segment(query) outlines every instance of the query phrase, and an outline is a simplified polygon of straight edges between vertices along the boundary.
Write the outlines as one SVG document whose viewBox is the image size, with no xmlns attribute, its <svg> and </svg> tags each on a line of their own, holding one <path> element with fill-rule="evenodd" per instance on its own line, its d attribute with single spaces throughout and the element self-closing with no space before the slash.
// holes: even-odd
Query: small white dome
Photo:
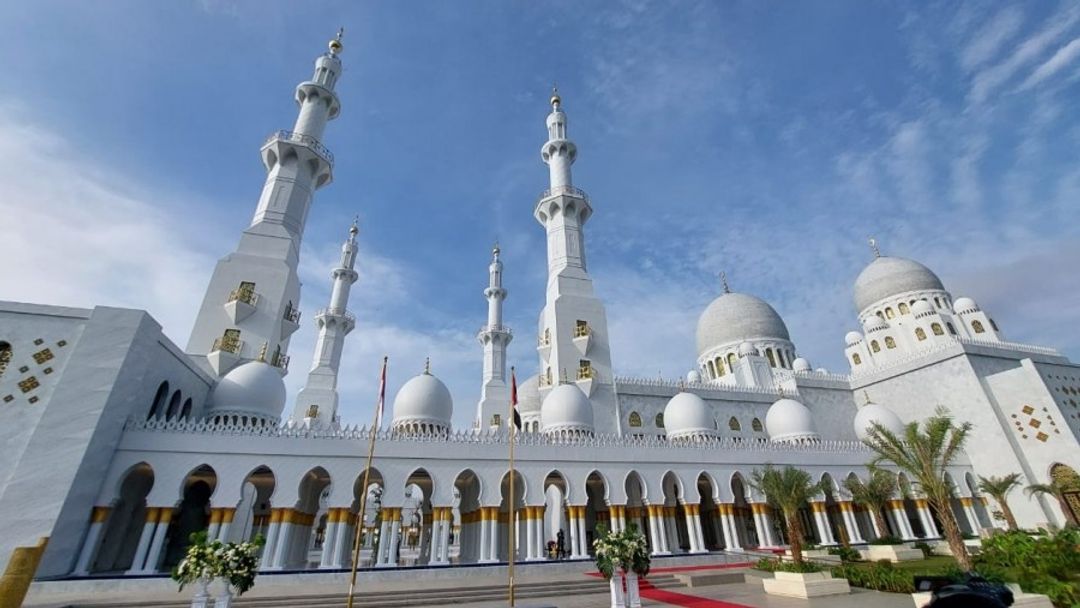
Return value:
<svg viewBox="0 0 1080 608">
<path fill-rule="evenodd" d="M 535 375 L 522 382 L 518 387 L 518 409 L 521 414 L 534 413 L 539 413 L 541 406 L 541 402 L 538 383 L 539 379 L 539 375 Z"/>
<path fill-rule="evenodd" d="M 742 342 L 738 348 L 738 354 L 740 357 L 753 356 L 759 354 L 756 348 L 752 343 L 748 342 Z"/>
<path fill-rule="evenodd" d="M 219 380 L 212 393 L 208 417 L 218 414 L 234 414 L 269 420 L 275 423 L 279 421 L 286 402 L 286 390 L 280 370 L 263 361 L 256 360 L 245 363 L 234 368 Z"/>
<path fill-rule="evenodd" d="M 811 371 L 812 367 L 809 361 L 802 357 L 797 357 L 792 363 L 792 367 L 793 371 L 800 372 L 807 372 Z"/>
<path fill-rule="evenodd" d="M 963 314 L 972 312 L 976 312 L 980 310 L 976 302 L 972 298 L 966 297 L 960 297 L 953 302 L 953 310 L 958 314 Z"/>
<path fill-rule="evenodd" d="M 904 425 L 898 416 L 889 408 L 883 405 L 875 403 L 868 403 L 859 409 L 854 419 L 854 429 L 859 440 L 866 441 L 873 423 L 878 423 L 899 437 L 903 437 Z"/>
<path fill-rule="evenodd" d="M 701 374 L 696 370 L 690 370 L 687 374 L 686 379 L 688 383 L 701 383 Z"/>
<path fill-rule="evenodd" d="M 845 338 L 845 342 L 847 346 L 853 346 L 863 341 L 863 336 L 859 332 L 851 331 L 846 334 Z"/>
<path fill-rule="evenodd" d="M 943 291 L 944 287 L 939 278 L 927 267 L 917 262 L 905 258 L 882 256 L 874 259 L 859 275 L 854 284 L 854 298 L 856 309 L 860 313 L 880 301 L 894 296 L 914 291 L 924 291 L 928 290 Z"/>
<path fill-rule="evenodd" d="M 889 328 L 887 322 L 876 315 L 871 315 L 864 324 L 865 333 L 870 333 L 884 330 Z"/>
<path fill-rule="evenodd" d="M 788 330 L 779 314 L 766 302 L 754 296 L 738 293 L 724 293 L 711 302 L 699 318 L 696 333 L 698 356 L 703 355 L 713 348 L 749 339 L 776 339 L 790 341 Z"/>
<path fill-rule="evenodd" d="M 934 313 L 934 309 L 926 300 L 918 300 L 911 306 L 911 312 L 917 317 L 919 317 Z"/>
<path fill-rule="evenodd" d="M 566 432 L 574 434 L 593 433 L 593 411 L 591 402 L 577 386 L 572 384 L 562 384 L 553 388 L 544 400 L 541 409 L 541 432 L 554 434 Z"/>
<path fill-rule="evenodd" d="M 770 407 L 766 414 L 765 424 L 770 440 L 776 442 L 790 441 L 788 442 L 815 441 L 821 439 L 815 429 L 810 410 L 803 404 L 793 399 L 781 398 Z"/>
<path fill-rule="evenodd" d="M 666 434 L 669 439 L 697 438 L 716 437 L 715 424 L 707 405 L 699 396 L 688 392 L 680 392 L 670 399 L 664 409 L 663 416 Z"/>
<path fill-rule="evenodd" d="M 393 429 L 402 428 L 414 430 L 422 429 L 421 425 L 432 425 L 433 430 L 442 431 L 449 430 L 453 411 L 453 404 L 451 395 L 444 383 L 429 373 L 423 373 L 407 381 L 398 392 L 393 403 Z"/>
</svg>

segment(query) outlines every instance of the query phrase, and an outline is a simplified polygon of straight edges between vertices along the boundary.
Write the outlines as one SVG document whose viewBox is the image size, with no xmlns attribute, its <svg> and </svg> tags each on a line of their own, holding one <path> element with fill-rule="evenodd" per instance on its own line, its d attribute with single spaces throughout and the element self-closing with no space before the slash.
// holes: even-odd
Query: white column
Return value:
<svg viewBox="0 0 1080 608">
<path fill-rule="evenodd" d="M 326 528 L 324 532 L 324 537 L 319 567 L 321 569 L 333 568 L 338 530 L 340 525 L 338 520 L 339 518 L 339 509 L 335 508 L 328 509 Z"/>
<path fill-rule="evenodd" d="M 236 508 L 221 508 L 221 521 L 217 537 L 219 541 L 224 543 L 228 542 L 228 537 L 235 514 Z"/>
<path fill-rule="evenodd" d="M 453 524 L 453 515 L 451 507 L 446 507 L 444 513 L 443 525 L 441 531 L 440 554 L 439 559 L 440 563 L 449 563 L 450 537 Z"/>
<path fill-rule="evenodd" d="M 535 507 L 525 506 L 524 511 L 525 536 L 524 543 L 526 548 L 525 555 L 525 559 L 530 561 L 537 559 L 536 551 L 534 516 L 535 516 Z"/>
<path fill-rule="evenodd" d="M 489 540 L 490 544 L 489 551 L 489 556 L 492 561 L 499 561 L 499 518 L 500 512 L 498 507 L 492 507 L 492 513 L 491 518 L 488 523 L 489 527 Z"/>
<path fill-rule="evenodd" d="M 400 511 L 395 508 L 394 519 L 392 523 L 388 560 L 387 561 L 389 566 L 397 566 L 399 558 L 399 541 L 401 537 L 401 530 Z"/>
<path fill-rule="evenodd" d="M 663 553 L 663 550 L 655 512 L 655 507 L 651 505 L 648 505 L 644 507 L 647 511 L 647 517 L 649 528 L 649 536 L 652 544 L 651 553 L 655 555 Z"/>
<path fill-rule="evenodd" d="M 282 569 L 286 564 L 289 554 L 292 549 L 294 523 L 292 521 L 293 511 L 290 509 L 283 509 L 281 523 L 279 527 L 277 545 L 274 552 L 271 567 L 274 569 Z"/>
<path fill-rule="evenodd" d="M 761 510 L 761 506 L 757 503 L 755 503 L 750 506 L 754 517 L 755 528 L 758 538 L 760 547 L 770 546 L 769 538 L 766 531 L 766 527 L 764 519 L 764 515 Z"/>
<path fill-rule="evenodd" d="M 389 553 L 391 524 L 389 519 L 392 508 L 385 508 L 381 514 L 380 521 L 380 528 L 378 546 L 375 565 L 378 567 L 386 566 L 388 561 Z"/>
<path fill-rule="evenodd" d="M 173 507 L 163 507 L 159 509 L 158 518 L 158 522 L 149 549 L 145 562 L 144 569 L 145 572 L 159 572 L 164 544 L 173 513 Z"/>
<path fill-rule="evenodd" d="M 487 507 L 480 507 L 479 536 L 479 551 L 478 560 L 480 563 L 491 561 L 489 551 L 491 544 L 488 538 L 489 532 L 488 522 L 489 512 Z"/>
<path fill-rule="evenodd" d="M 275 509 L 271 509 L 270 521 L 267 531 L 266 540 L 260 562 L 260 567 L 263 571 L 272 569 L 274 554 L 275 556 L 279 536 L 283 509 Z"/>
<path fill-rule="evenodd" d="M 941 533 L 937 528 L 928 505 L 925 500 L 920 503 L 919 509 L 923 516 L 924 525 L 926 529 L 927 533 L 930 538 L 941 538 Z"/>
<path fill-rule="evenodd" d="M 669 542 L 669 537 L 664 505 L 658 505 L 656 508 L 656 522 L 662 553 L 667 554 L 671 553 Z"/>
<path fill-rule="evenodd" d="M 143 573 L 143 567 L 152 537 L 156 528 L 158 509 L 150 507 L 145 509 L 144 514 L 144 522 L 130 569 L 125 574 Z"/>
<path fill-rule="evenodd" d="M 673 506 L 668 508 L 665 505 L 664 518 L 665 529 L 667 530 L 667 546 L 672 553 L 681 552 L 681 546 L 679 541 L 676 517 L 677 508 Z"/>
<path fill-rule="evenodd" d="M 578 548 L 578 533 L 579 529 L 577 523 L 577 516 L 576 507 L 571 505 L 567 507 L 568 515 L 568 520 L 570 536 L 570 557 L 575 558 L 579 557 Z"/>
<path fill-rule="evenodd" d="M 698 543 L 699 549 L 702 552 L 709 552 L 705 542 L 703 532 L 703 522 L 702 522 L 700 505 L 695 505 L 693 521 L 694 522 L 696 538 Z"/>
<path fill-rule="evenodd" d="M 537 516 L 534 521 L 536 542 L 535 551 L 538 558 L 543 560 L 548 558 L 546 548 L 546 539 L 544 535 L 544 524 L 545 506 L 539 506 Z"/>
<path fill-rule="evenodd" d="M 906 512 L 901 501 L 897 500 L 891 503 L 894 519 L 901 534 L 903 540 L 907 541 L 915 538 L 909 523 Z"/>
<path fill-rule="evenodd" d="M 973 498 L 967 497 L 961 498 L 962 507 L 973 535 L 978 535 L 980 527 L 976 513 L 973 507 Z"/>
<path fill-rule="evenodd" d="M 855 544 L 862 544 L 866 542 L 861 533 L 852 503 L 850 501 L 841 504 L 841 512 L 844 517 L 844 524 L 847 531 L 850 543 Z"/>
<path fill-rule="evenodd" d="M 211 508 L 210 516 L 210 520 L 207 531 L 207 539 L 211 541 L 218 539 L 218 535 L 221 524 L 222 512 L 221 508 Z"/>
<path fill-rule="evenodd" d="M 588 548 L 588 540 L 586 526 L 585 506 L 579 506 L 579 516 L 578 521 L 579 531 L 578 535 L 579 549 L 578 553 L 579 557 L 586 557 L 589 555 Z"/>
<path fill-rule="evenodd" d="M 689 553 L 700 553 L 700 548 L 697 542 L 697 532 L 693 522 L 692 505 L 684 505 L 684 518 L 688 536 L 689 546 Z"/>
<path fill-rule="evenodd" d="M 104 525 L 111 511 L 111 507 L 97 506 L 92 508 L 89 528 L 73 573 L 78 576 L 87 575 L 100 543 Z"/>
</svg>

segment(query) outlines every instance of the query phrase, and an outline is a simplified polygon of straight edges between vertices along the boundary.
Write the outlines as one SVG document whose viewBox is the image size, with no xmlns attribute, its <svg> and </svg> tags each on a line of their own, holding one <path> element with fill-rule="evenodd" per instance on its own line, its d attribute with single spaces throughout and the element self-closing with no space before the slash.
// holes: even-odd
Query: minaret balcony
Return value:
<svg viewBox="0 0 1080 608">
<path fill-rule="evenodd" d="M 497 341 L 502 340 L 504 344 L 508 344 L 513 339 L 513 332 L 510 327 L 501 325 L 495 326 L 484 326 L 480 328 L 477 334 L 477 338 L 483 345 L 490 341 Z"/>
<path fill-rule="evenodd" d="M 287 373 L 290 360 L 290 356 L 280 353 L 276 353 L 271 359 L 270 364 L 282 370 L 283 375 Z"/>
<path fill-rule="evenodd" d="M 215 339 L 210 351 L 207 356 L 208 362 L 217 375 L 221 375 L 225 374 L 239 362 L 244 344 L 242 340 L 227 339 L 219 337 Z"/>
<path fill-rule="evenodd" d="M 241 288 L 231 291 L 224 306 L 227 314 L 234 325 L 238 324 L 256 311 L 259 295 L 253 291 Z"/>
<path fill-rule="evenodd" d="M 538 202 L 546 199 L 564 195 L 568 196 L 572 196 L 583 200 L 589 204 L 589 198 L 586 192 L 579 188 L 569 185 L 563 185 L 545 189 L 538 198 Z"/>
<path fill-rule="evenodd" d="M 273 143 L 280 141 L 294 144 L 298 144 L 307 148 L 331 167 L 334 165 L 334 155 L 316 138 L 305 134 L 292 131 L 280 130 L 271 134 L 264 143 L 263 148 Z"/>
<path fill-rule="evenodd" d="M 283 314 L 281 327 L 282 337 L 286 338 L 290 336 L 298 330 L 300 326 L 301 311 L 297 308 L 294 308 L 290 303 L 286 308 Z"/>
</svg>

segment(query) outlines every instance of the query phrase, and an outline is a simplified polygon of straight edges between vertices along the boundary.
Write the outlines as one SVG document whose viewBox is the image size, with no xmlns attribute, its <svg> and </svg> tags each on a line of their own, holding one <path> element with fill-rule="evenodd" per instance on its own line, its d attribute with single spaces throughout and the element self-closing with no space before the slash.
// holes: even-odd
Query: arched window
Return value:
<svg viewBox="0 0 1080 608">
<path fill-rule="evenodd" d="M 974 320 L 971 324 L 974 333 L 978 334 L 986 332 L 982 323 L 978 320 Z"/>
<path fill-rule="evenodd" d="M 919 327 L 915 329 L 915 334 L 918 340 L 921 341 L 925 340 L 927 337 L 926 333 L 923 328 Z"/>
<path fill-rule="evenodd" d="M 163 381 L 160 385 L 155 395 L 154 400 L 147 416 L 147 420 L 160 416 L 162 414 L 169 391 L 169 385 L 167 381 Z"/>
<path fill-rule="evenodd" d="M 776 360 L 775 360 L 772 348 L 768 348 L 764 351 L 768 360 L 770 367 L 776 367 Z"/>
<path fill-rule="evenodd" d="M 909 314 L 910 310 L 908 304 L 903 302 L 898 305 L 898 309 L 901 315 Z"/>
<path fill-rule="evenodd" d="M 716 370 L 716 376 L 721 377 L 726 374 L 726 370 L 724 362 L 720 357 L 717 357 L 715 364 Z"/>
<path fill-rule="evenodd" d="M 181 400 L 182 398 L 180 391 L 176 390 L 171 397 L 165 417 L 166 420 L 171 420 L 177 417 L 180 411 Z"/>
<path fill-rule="evenodd" d="M 994 331 L 999 331 L 997 326 L 995 322 L 991 317 L 989 320 L 991 326 Z"/>
<path fill-rule="evenodd" d="M 12 358 L 13 353 L 11 345 L 6 342 L 0 342 L 0 377 L 2 377 Z"/>
<path fill-rule="evenodd" d="M 736 363 L 736 357 L 735 353 L 729 353 L 727 356 L 727 362 L 729 367 L 729 371 L 734 372 L 734 366 Z"/>
<path fill-rule="evenodd" d="M 637 428 L 642 426 L 642 419 L 639 413 L 635 411 L 630 414 L 629 419 L 629 426 Z"/>
<path fill-rule="evenodd" d="M 885 344 L 887 349 L 893 349 L 896 347 L 896 343 L 894 339 L 890 336 L 886 336 L 885 339 Z"/>
<path fill-rule="evenodd" d="M 192 401 L 189 397 L 184 403 L 180 415 L 181 419 L 188 419 L 190 416 L 192 408 Z"/>
<path fill-rule="evenodd" d="M 655 420 L 655 424 L 657 428 L 664 428 L 664 421 L 663 412 L 656 414 Z"/>
<path fill-rule="evenodd" d="M 728 426 L 731 431 L 741 431 L 741 426 L 739 422 L 736 417 L 731 417 L 728 422 Z"/>
<path fill-rule="evenodd" d="M 942 305 L 939 297 L 935 297 L 934 300 L 934 302 L 937 308 L 941 308 Z"/>
<path fill-rule="evenodd" d="M 892 319 L 895 317 L 895 313 L 891 307 L 887 307 L 885 310 L 885 314 L 887 318 L 888 319 Z"/>
<path fill-rule="evenodd" d="M 941 324 L 936 322 L 931 324 L 931 329 L 934 335 L 940 336 L 944 334 Z"/>
<path fill-rule="evenodd" d="M 861 363 L 861 357 L 858 353 L 854 353 L 852 356 L 852 360 L 855 365 L 860 365 Z"/>
<path fill-rule="evenodd" d="M 950 334 L 956 336 L 957 332 L 955 328 L 951 322 L 947 322 L 946 325 Z"/>
<path fill-rule="evenodd" d="M 780 349 L 776 349 L 776 353 L 778 360 L 779 366 L 783 368 L 789 367 L 786 362 L 785 359 L 784 351 Z"/>
<path fill-rule="evenodd" d="M 762 423 L 759 418 L 754 418 L 751 424 L 753 432 L 763 432 L 763 427 Z"/>
<path fill-rule="evenodd" d="M 874 341 L 871 341 L 871 348 L 874 353 L 880 352 L 880 348 L 879 344 L 876 340 L 872 340 Z"/>
<path fill-rule="evenodd" d="M 883 320 L 885 320 L 884 314 L 880 311 L 878 311 L 875 313 L 877 317 Z"/>
<path fill-rule="evenodd" d="M 707 361 L 707 373 L 710 378 L 714 378 L 717 377 L 715 362 L 713 361 Z"/>
</svg>

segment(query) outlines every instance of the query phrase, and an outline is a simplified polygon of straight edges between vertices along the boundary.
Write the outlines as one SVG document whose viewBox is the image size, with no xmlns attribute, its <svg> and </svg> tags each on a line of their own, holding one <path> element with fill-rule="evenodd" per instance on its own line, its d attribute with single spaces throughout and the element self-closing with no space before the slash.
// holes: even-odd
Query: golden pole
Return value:
<svg viewBox="0 0 1080 608">
<path fill-rule="evenodd" d="M 357 569 L 359 558 L 367 496 L 370 479 L 370 471 L 374 454 L 375 440 L 385 397 L 385 377 L 388 357 L 384 356 L 382 373 L 380 385 L 380 399 L 374 415 L 374 419 L 370 434 L 368 451 L 361 492 L 359 511 L 356 517 L 356 529 L 351 568 L 351 575 L 347 601 L 347 608 L 354 608 L 354 593 L 356 585 Z M 387 539 L 380 539 L 380 543 L 389 541 Z"/>
<path fill-rule="evenodd" d="M 515 541 L 515 511 L 516 497 L 514 480 L 515 476 L 514 461 L 514 443 L 516 426 L 515 421 L 515 396 L 513 392 L 510 401 L 510 410 L 508 419 L 509 441 L 509 475 L 509 498 L 508 503 L 509 507 L 508 532 L 509 549 L 508 558 L 509 588 L 509 607 L 514 608 L 515 604 L 514 583 Z M 514 367 L 511 367 L 512 383 L 517 384 L 514 375 Z"/>
</svg>

